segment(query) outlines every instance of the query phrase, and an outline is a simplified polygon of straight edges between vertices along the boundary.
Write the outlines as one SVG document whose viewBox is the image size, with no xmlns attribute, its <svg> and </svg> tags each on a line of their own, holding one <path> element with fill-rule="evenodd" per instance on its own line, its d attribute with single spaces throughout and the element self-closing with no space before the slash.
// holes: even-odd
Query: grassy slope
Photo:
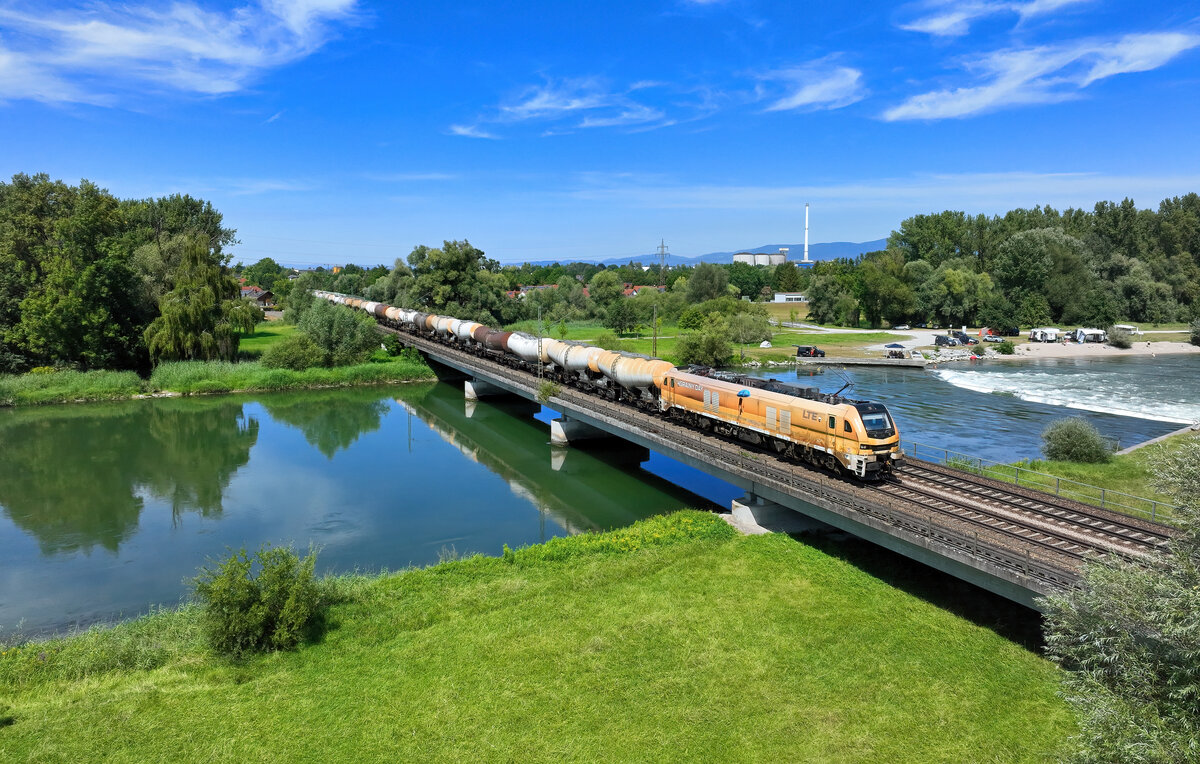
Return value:
<svg viewBox="0 0 1200 764">
<path fill-rule="evenodd" d="M 1134 496 L 1173 504 L 1172 499 L 1154 489 L 1151 463 L 1157 454 L 1178 448 L 1188 439 L 1200 438 L 1200 433 L 1182 433 L 1157 444 L 1140 448 L 1128 454 L 1115 456 L 1108 463 L 1086 464 L 1040 460 L 1031 462 L 1022 462 L 1018 466 L 1111 491 L 1116 491 Z M 1073 496 L 1081 500 L 1098 503 L 1098 496 Z M 999 479 L 1008 479 L 1006 475 L 989 471 L 987 475 Z M 1027 484 L 1022 478 L 1022 486 Z"/>
<path fill-rule="evenodd" d="M 1069 712 L 1056 695 L 1057 673 L 1049 663 L 995 634 L 880 581 L 848 563 L 784 536 L 736 537 L 718 518 L 699 513 L 679 513 L 609 534 L 562 539 L 517 552 L 515 564 L 479 557 L 395 576 L 342 582 L 354 595 L 333 610 L 324 640 L 297 651 L 229 665 L 194 646 L 145 661 L 156 669 L 121 668 L 65 680 L 83 661 L 52 646 L 29 646 L 0 658 L 0 678 L 14 687 L 0 713 L 13 721 L 0 729 L 0 759 L 79 760 L 443 760 L 737 760 L 1014 761 L 1046 758 L 1072 730 Z M 143 625 L 142 643 L 194 643 L 194 610 Z M 136 649 L 122 662 L 138 664 Z"/>
<path fill-rule="evenodd" d="M 259 357 L 266 348 L 282 339 L 295 333 L 296 327 L 290 324 L 286 324 L 281 321 L 264 321 L 256 325 L 254 332 L 249 334 L 243 333 L 240 338 L 239 345 L 239 353 L 255 358 Z"/>
</svg>

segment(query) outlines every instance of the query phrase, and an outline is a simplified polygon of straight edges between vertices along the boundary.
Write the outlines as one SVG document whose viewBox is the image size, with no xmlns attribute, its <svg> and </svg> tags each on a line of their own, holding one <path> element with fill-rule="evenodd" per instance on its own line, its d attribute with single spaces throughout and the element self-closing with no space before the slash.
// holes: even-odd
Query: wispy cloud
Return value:
<svg viewBox="0 0 1200 764">
<path fill-rule="evenodd" d="M 498 136 L 483 129 L 476 125 L 462 125 L 457 124 L 448 126 L 448 134 L 464 137 L 487 139 L 498 139 Z"/>
<path fill-rule="evenodd" d="M 1016 105 L 1059 102 L 1077 97 L 1079 91 L 1099 80 L 1119 74 L 1152 70 L 1164 65 L 1180 54 L 1200 45 L 1200 35 L 1175 32 L 1128 35 L 1116 40 L 1088 40 L 1060 45 L 998 51 L 963 63 L 964 68 L 976 74 L 979 84 L 918 94 L 884 113 L 883 118 L 888 121 L 915 119 L 928 120 L 965 117 Z"/>
<path fill-rule="evenodd" d="M 268 124 L 272 123 L 276 121 L 283 116 L 285 110 L 282 110 L 277 112 L 270 117 L 264 121 L 264 124 Z"/>
<path fill-rule="evenodd" d="M 833 65 L 829 58 L 797 66 L 775 70 L 760 76 L 760 80 L 767 82 L 782 82 L 786 91 L 782 94 L 774 93 L 768 97 L 760 87 L 760 95 L 773 99 L 764 111 L 838 109 L 859 101 L 865 96 L 861 71 L 853 68 Z"/>
<path fill-rule="evenodd" d="M 614 88 L 600 77 L 552 79 L 524 88 L 518 94 L 478 117 L 472 125 L 451 125 L 448 132 L 457 135 L 494 138 L 499 137 L 481 126 L 485 124 L 496 126 L 536 123 L 543 125 L 540 134 L 544 136 L 564 135 L 582 129 L 623 127 L 631 131 L 654 129 L 676 123 L 662 108 L 645 103 L 648 96 L 633 96 L 665 87 L 663 83 L 643 80 L 623 88 Z"/>
<path fill-rule="evenodd" d="M 909 7 L 908 12 L 917 16 L 912 21 L 899 25 L 903 29 L 943 37 L 968 35 L 972 23 L 984 17 L 1006 13 L 1016 14 L 1022 21 L 1034 17 L 1051 13 L 1063 7 L 1091 1 L 1087 0 L 1027 0 L 1023 2 L 998 2 L 994 0 L 968 0 L 964 2 L 956 0 L 936 0 Z"/>
<path fill-rule="evenodd" d="M 357 0 L 261 0 L 258 4 L 242 6 L 229 11 L 210 11 L 193 2 L 143 6 L 96 2 L 69 9 L 48 9 L 39 5 L 0 7 L 0 32 L 4 33 L 5 47 L 0 48 L 0 100 L 20 98 L 50 102 L 75 102 L 107 104 L 149 85 L 158 90 L 218 96 L 242 90 L 260 72 L 283 65 L 311 54 L 330 38 L 332 22 L 351 17 Z"/>
</svg>

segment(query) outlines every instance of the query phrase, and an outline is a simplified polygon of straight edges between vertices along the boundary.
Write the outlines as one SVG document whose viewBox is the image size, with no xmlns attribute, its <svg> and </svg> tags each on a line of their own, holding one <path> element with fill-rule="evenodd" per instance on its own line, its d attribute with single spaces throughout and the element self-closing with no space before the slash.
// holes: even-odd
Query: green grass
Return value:
<svg viewBox="0 0 1200 764">
<path fill-rule="evenodd" d="M 82 372 L 63 370 L 51 373 L 34 373 L 19 375 L 0 375 L 0 406 L 8 406 L 83 401 L 91 401 L 125 399 L 144 392 L 148 389 L 145 381 L 134 372 L 102 371 Z"/>
<path fill-rule="evenodd" d="M 9 406 L 126 399 L 139 395 L 163 392 L 185 394 L 225 393 L 236 391 L 263 391 L 392 383 L 434 379 L 433 373 L 425 363 L 400 357 L 390 358 L 378 350 L 370 362 L 352 366 L 329 368 L 313 368 L 298 372 L 280 369 L 269 369 L 256 362 L 189 361 L 164 363 L 155 368 L 149 380 L 142 379 L 134 372 L 93 371 L 89 372 L 60 371 L 55 373 L 0 376 L 0 406 Z"/>
<path fill-rule="evenodd" d="M 201 645 L 195 609 L 166 613 L 87 635 L 9 649 L 0 658 L 0 683 L 8 688 L 0 707 L 0 759 L 14 761 L 407 760 L 872 761 L 1023 761 L 1050 759 L 1073 728 L 1052 664 L 997 634 L 890 585 L 837 556 L 781 535 L 740 537 L 712 515 L 684 511 L 608 534 L 559 539 L 500 558 L 475 557 L 381 578 L 341 578 L 332 584 L 342 601 L 331 609 L 324 637 L 295 651 L 231 663 L 213 656 Z"/>
<path fill-rule="evenodd" d="M 259 358 L 263 351 L 280 340 L 295 333 L 296 327 L 290 324 L 286 324 L 281 321 L 263 321 L 258 324 L 252 334 L 244 333 L 240 336 L 238 355 L 253 359 Z"/>
<path fill-rule="evenodd" d="M 1016 482 L 1017 468 L 1021 468 L 1020 485 L 1053 493 L 1057 491 L 1076 500 L 1148 518 L 1152 511 L 1158 521 L 1169 520 L 1152 504 L 1156 501 L 1170 505 L 1174 503 L 1172 498 L 1154 489 L 1151 463 L 1157 454 L 1177 449 L 1188 439 L 1200 438 L 1197 433 L 1183 433 L 1156 444 L 1138 449 L 1128 454 L 1115 456 L 1107 463 L 1088 464 L 1042 460 L 1020 462 L 1013 465 L 995 465 L 987 467 L 984 474 L 989 477 L 1007 482 Z M 1028 471 L 1043 473 L 1051 477 L 1031 475 Z M 1146 501 L 1134 501 L 1127 497 L 1137 497 Z M 978 472 L 977 467 L 971 466 L 969 470 Z M 968 465 L 954 465 L 964 469 Z"/>
<path fill-rule="evenodd" d="M 153 389 L 189 394 L 241 391 L 262 391 L 388 383 L 432 379 L 432 371 L 423 363 L 397 358 L 385 362 L 372 362 L 350 366 L 329 368 L 312 368 L 301 371 L 267 368 L 256 362 L 189 361 L 165 363 L 156 367 L 149 381 Z"/>
</svg>

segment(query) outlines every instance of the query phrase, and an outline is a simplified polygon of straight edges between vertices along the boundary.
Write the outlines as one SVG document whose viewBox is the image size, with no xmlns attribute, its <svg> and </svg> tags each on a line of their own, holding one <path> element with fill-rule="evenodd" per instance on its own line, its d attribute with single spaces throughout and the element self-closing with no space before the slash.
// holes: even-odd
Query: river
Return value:
<svg viewBox="0 0 1200 764">
<path fill-rule="evenodd" d="M 550 412 L 524 402 L 465 402 L 460 387 L 430 383 L 394 387 L 0 409 L 0 635 L 36 635 L 139 614 L 153 606 L 178 604 L 199 566 L 236 548 L 271 544 L 318 545 L 321 572 L 374 571 L 429 564 L 452 554 L 491 553 L 556 536 L 623 526 L 647 516 L 686 507 L 727 506 L 740 490 L 656 453 L 641 465 L 630 448 L 559 449 L 548 446 Z M 1037 457 L 1041 429 L 1054 418 L 1081 413 L 1124 446 L 1172 431 L 1200 408 L 1200 359 L 1190 356 L 1128 363 L 1068 362 L 963 365 L 932 371 L 873 368 L 765 370 L 759 373 L 835 391 L 850 381 L 849 396 L 886 401 L 906 439 L 1000 461 Z"/>
</svg>

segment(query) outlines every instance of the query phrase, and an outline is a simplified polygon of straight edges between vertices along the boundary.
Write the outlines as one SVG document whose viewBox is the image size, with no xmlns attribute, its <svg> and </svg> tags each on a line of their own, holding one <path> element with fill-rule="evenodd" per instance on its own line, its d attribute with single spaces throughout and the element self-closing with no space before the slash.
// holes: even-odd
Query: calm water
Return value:
<svg viewBox="0 0 1200 764">
<path fill-rule="evenodd" d="M 264 542 L 320 545 L 320 568 L 335 571 L 393 569 L 436 562 L 443 550 L 498 554 L 505 543 L 515 547 L 554 536 L 626 525 L 651 514 L 709 505 L 704 499 L 620 459 L 630 452 L 551 449 L 547 423 L 531 417 L 530 404 L 466 404 L 461 391 L 446 384 L 384 389 L 321 391 L 238 398 L 171 399 L 0 411 L 0 632 L 38 633 L 143 612 L 152 604 L 177 604 L 196 568 L 231 546 L 252 548 Z"/>
<path fill-rule="evenodd" d="M 555 449 L 548 446 L 550 413 L 527 403 L 465 403 L 461 388 L 440 384 L 399 387 L 0 410 L 0 633 L 36 634 L 143 612 L 154 604 L 177 604 L 198 567 L 231 547 L 253 548 L 264 542 L 321 546 L 320 567 L 326 571 L 393 569 L 436 562 L 443 550 L 498 554 L 503 544 L 517 547 L 553 536 L 622 526 L 655 513 L 686 507 L 726 506 L 741 490 L 655 453 L 639 467 L 636 449 Z M 850 396 L 886 401 L 906 438 L 1000 461 L 1037 456 L 1042 428 L 1053 418 L 1081 413 L 1126 446 L 1179 428 L 1178 421 L 1147 420 L 1200 417 L 1200 358 L 1175 356 L 1149 363 L 1132 361 L 957 365 L 938 371 L 884 369 L 764 371 L 762 375 L 797 380 L 831 393 L 851 379 Z"/>
</svg>

